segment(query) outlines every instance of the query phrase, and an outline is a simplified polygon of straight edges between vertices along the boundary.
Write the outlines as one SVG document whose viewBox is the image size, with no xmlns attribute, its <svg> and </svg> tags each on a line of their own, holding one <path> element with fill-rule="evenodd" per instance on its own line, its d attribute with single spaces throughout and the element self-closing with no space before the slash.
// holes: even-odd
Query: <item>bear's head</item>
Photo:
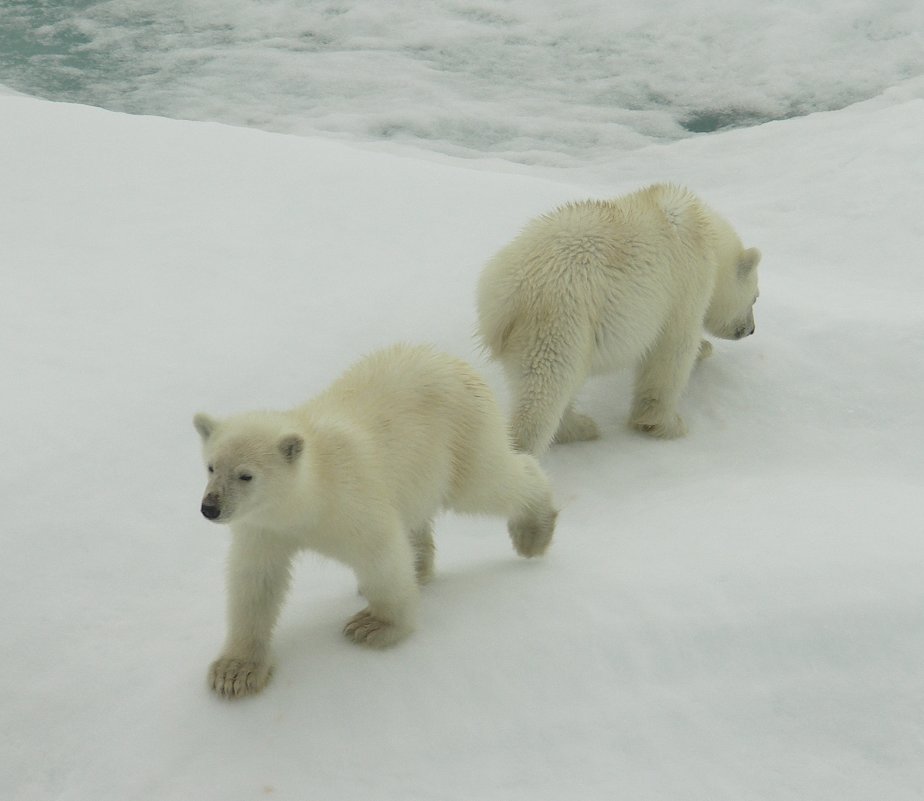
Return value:
<svg viewBox="0 0 924 801">
<path fill-rule="evenodd" d="M 304 447 L 302 435 L 288 429 L 285 422 L 270 414 L 253 413 L 220 421 L 202 413 L 195 415 L 193 422 L 202 440 L 204 458 L 208 472 L 208 482 L 201 505 L 201 512 L 208 519 L 218 523 L 227 523 L 256 513 L 273 518 L 274 510 L 285 506 L 284 497 L 291 488 Z"/>
<path fill-rule="evenodd" d="M 704 326 L 707 332 L 719 338 L 737 340 L 753 334 L 755 330 L 753 307 L 759 294 L 757 267 L 761 258 L 761 252 L 755 248 L 744 249 L 737 235 L 728 223 L 714 214 L 713 222 L 716 238 L 714 251 L 717 264 L 717 275 L 710 304 L 705 315 Z"/>
</svg>

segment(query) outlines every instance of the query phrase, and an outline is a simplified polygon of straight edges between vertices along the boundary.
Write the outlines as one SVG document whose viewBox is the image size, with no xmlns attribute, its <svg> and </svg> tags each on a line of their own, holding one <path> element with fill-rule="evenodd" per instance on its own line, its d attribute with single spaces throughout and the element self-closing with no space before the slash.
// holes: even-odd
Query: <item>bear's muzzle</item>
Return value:
<svg viewBox="0 0 924 801">
<path fill-rule="evenodd" d="M 221 515 L 221 509 L 219 505 L 217 496 L 213 494 L 207 494 L 202 502 L 201 509 L 203 516 L 210 520 L 215 520 Z"/>
</svg>

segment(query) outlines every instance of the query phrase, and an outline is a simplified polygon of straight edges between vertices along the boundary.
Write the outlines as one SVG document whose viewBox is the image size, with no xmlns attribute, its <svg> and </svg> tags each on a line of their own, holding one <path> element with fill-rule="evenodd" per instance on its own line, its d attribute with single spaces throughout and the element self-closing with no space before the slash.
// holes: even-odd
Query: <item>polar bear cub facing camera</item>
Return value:
<svg viewBox="0 0 924 801">
<path fill-rule="evenodd" d="M 695 362 L 711 353 L 711 343 L 701 339 L 702 330 L 721 338 L 737 340 L 754 333 L 753 305 L 757 297 L 758 249 L 745 249 L 730 224 L 685 189 L 670 185 L 655 185 L 616 200 L 573 203 L 534 220 L 483 269 L 478 288 L 479 335 L 492 356 L 502 363 L 513 391 L 512 435 L 518 448 L 538 455 L 552 443 L 592 439 L 599 434 L 594 420 L 574 410 L 574 396 L 589 375 L 635 365 L 637 371 L 630 423 L 639 430 L 665 439 L 684 435 L 686 428 L 676 409 Z"/>
<path fill-rule="evenodd" d="M 232 538 L 228 574 L 228 635 L 222 653 L 210 668 L 209 681 L 215 691 L 230 698 L 260 691 L 271 674 L 270 639 L 288 586 L 293 555 L 301 549 L 311 549 L 352 566 L 368 606 L 348 621 L 344 630 L 349 639 L 368 646 L 386 647 L 404 638 L 414 627 L 420 585 L 429 579 L 433 566 L 432 520 L 440 509 L 505 516 L 515 550 L 525 558 L 542 554 L 551 542 L 556 518 L 548 482 L 534 457 L 513 450 L 504 418 L 490 390 L 468 364 L 425 347 L 398 346 L 375 353 L 359 362 L 320 396 L 291 411 L 247 413 L 219 421 L 200 413 L 193 420 L 201 438 L 209 478 L 200 511 L 210 520 L 231 525 Z"/>
</svg>

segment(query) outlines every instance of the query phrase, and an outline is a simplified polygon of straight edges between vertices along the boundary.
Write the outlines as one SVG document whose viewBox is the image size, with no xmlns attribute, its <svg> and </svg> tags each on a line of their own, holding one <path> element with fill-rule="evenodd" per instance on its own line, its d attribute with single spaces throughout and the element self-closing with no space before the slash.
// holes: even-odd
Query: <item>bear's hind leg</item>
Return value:
<svg viewBox="0 0 924 801">
<path fill-rule="evenodd" d="M 549 483 L 536 458 L 529 454 L 515 452 L 510 447 L 502 429 L 496 431 L 486 430 L 480 439 L 475 453 L 476 464 L 468 470 L 463 481 L 455 490 L 448 504 L 455 511 L 470 514 L 494 514 L 508 518 L 508 530 L 517 553 L 525 557 L 540 556 L 547 548 L 553 536 L 557 513 L 554 508 Z"/>
<path fill-rule="evenodd" d="M 504 365 L 514 397 L 510 429 L 514 444 L 519 451 L 541 455 L 553 441 L 564 442 L 589 437 L 597 428 L 590 418 L 575 413 L 569 404 L 586 377 L 589 361 L 588 349 L 577 331 L 555 331 L 546 333 L 529 344 L 527 350 L 518 356 L 504 358 Z M 557 437 L 556 432 L 562 433 L 562 439 Z"/>
<path fill-rule="evenodd" d="M 435 548 L 433 538 L 432 520 L 411 531 L 411 543 L 414 550 L 414 565 L 416 578 L 419 585 L 427 584 L 431 579 L 433 575 Z"/>
<path fill-rule="evenodd" d="M 529 558 L 542 555 L 547 549 L 553 537 L 557 514 L 552 502 L 551 492 L 547 478 L 534 458 L 526 454 L 516 454 L 517 459 L 520 463 L 510 487 L 514 507 L 508 518 L 508 532 L 515 549 L 519 555 Z"/>
</svg>

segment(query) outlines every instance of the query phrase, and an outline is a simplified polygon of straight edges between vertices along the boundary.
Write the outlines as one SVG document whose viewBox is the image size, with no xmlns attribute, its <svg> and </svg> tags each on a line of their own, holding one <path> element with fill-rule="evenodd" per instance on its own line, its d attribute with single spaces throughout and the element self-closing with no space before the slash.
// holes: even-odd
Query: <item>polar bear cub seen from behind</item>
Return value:
<svg viewBox="0 0 924 801">
<path fill-rule="evenodd" d="M 703 329 L 720 338 L 737 339 L 753 334 L 759 250 L 744 249 L 732 226 L 685 189 L 670 185 L 655 185 L 616 200 L 575 202 L 534 220 L 484 268 L 478 287 L 479 335 L 492 356 L 502 363 L 513 391 L 512 435 L 519 449 L 539 454 L 552 443 L 596 438 L 596 423 L 573 409 L 574 396 L 589 375 L 631 366 L 637 367 L 631 425 L 652 435 L 669 438 L 684 435 L 686 428 L 676 409 L 696 359 L 710 354 L 712 345 L 700 337 Z"/>
<path fill-rule="evenodd" d="M 430 578 L 433 561 L 432 519 L 441 508 L 506 516 L 515 551 L 526 558 L 544 553 L 552 538 L 556 516 L 547 479 L 534 457 L 513 451 L 503 415 L 487 386 L 468 364 L 425 347 L 398 346 L 375 353 L 358 363 L 321 395 L 292 411 L 248 413 L 220 421 L 199 413 L 193 421 L 202 439 L 209 479 L 200 510 L 209 520 L 230 524 L 232 535 L 228 577 L 228 634 L 224 649 L 209 671 L 211 687 L 225 697 L 259 692 L 271 675 L 270 639 L 288 585 L 292 558 L 299 549 L 312 549 L 352 566 L 369 606 L 347 622 L 345 632 L 352 641 L 372 646 L 389 646 L 406 636 L 415 625 L 419 584 Z"/>
</svg>

